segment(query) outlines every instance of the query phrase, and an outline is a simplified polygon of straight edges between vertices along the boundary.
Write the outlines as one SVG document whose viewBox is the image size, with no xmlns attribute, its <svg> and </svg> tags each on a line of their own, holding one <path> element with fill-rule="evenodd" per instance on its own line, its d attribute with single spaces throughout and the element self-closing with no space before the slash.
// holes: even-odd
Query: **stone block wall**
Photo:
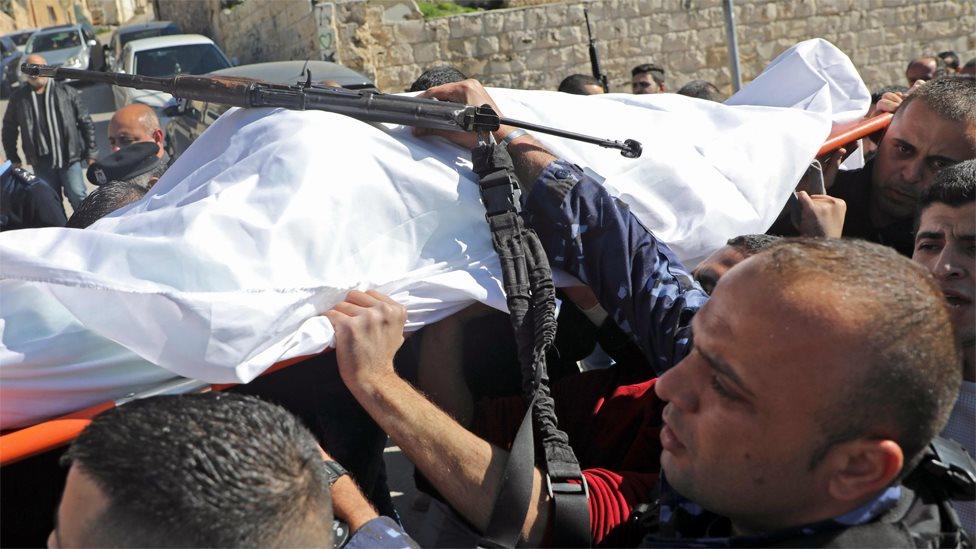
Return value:
<svg viewBox="0 0 976 549">
<path fill-rule="evenodd" d="M 583 8 L 588 7 L 604 71 L 608 72 L 612 91 L 629 91 L 630 67 L 652 61 L 666 68 L 672 91 L 692 79 L 703 78 L 730 92 L 731 86 L 722 0 L 604 0 L 557 2 L 424 20 L 415 8 L 404 15 L 403 0 L 340 0 L 332 2 L 301 0 L 248 0 L 228 11 L 220 9 L 220 0 L 160 0 L 160 18 L 178 20 L 189 30 L 211 36 L 242 63 L 274 60 L 314 58 L 335 60 L 369 76 L 385 91 L 405 90 L 424 69 L 437 64 L 451 64 L 493 86 L 554 89 L 570 73 L 590 73 Z M 972 0 L 735 0 L 735 11 L 743 82 L 753 79 L 771 59 L 799 40 L 824 37 L 850 55 L 870 88 L 902 83 L 905 66 L 910 58 L 925 51 L 957 50 L 965 61 L 976 54 L 976 9 Z"/>
<path fill-rule="evenodd" d="M 227 9 L 222 8 L 219 0 L 156 0 L 159 11 L 158 19 L 175 21 L 188 33 L 202 34 L 213 39 L 229 57 L 236 57 L 240 64 L 246 64 L 271 61 L 319 59 L 318 26 L 309 0 L 251 0 Z"/>
</svg>

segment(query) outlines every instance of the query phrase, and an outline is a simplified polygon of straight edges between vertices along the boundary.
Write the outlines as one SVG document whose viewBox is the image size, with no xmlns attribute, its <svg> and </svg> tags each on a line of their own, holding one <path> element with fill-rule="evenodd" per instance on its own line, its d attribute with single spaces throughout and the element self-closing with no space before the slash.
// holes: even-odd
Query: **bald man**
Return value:
<svg viewBox="0 0 976 549">
<path fill-rule="evenodd" d="M 918 80 L 928 81 L 948 73 L 944 60 L 934 55 L 924 55 L 912 60 L 907 66 L 905 75 L 909 87 L 913 86 Z"/>
<path fill-rule="evenodd" d="M 153 109 L 145 104 L 135 103 L 126 106 L 116 112 L 110 120 L 108 128 L 108 138 L 111 150 L 115 152 L 135 142 L 152 142 L 157 144 L 159 148 L 158 157 L 167 165 L 170 159 L 164 149 L 164 132 Z"/>
<path fill-rule="evenodd" d="M 47 183 L 61 196 L 63 188 L 73 208 L 77 208 L 85 197 L 86 191 L 82 169 L 82 162 L 93 163 L 98 155 L 93 122 L 79 92 L 75 88 L 45 77 L 27 76 L 27 86 L 21 86 L 12 94 L 6 111 L 3 116 L 2 141 L 4 152 L 15 167 L 20 167 L 23 162 L 18 153 L 17 141 L 19 136 L 27 164 L 33 166 L 35 174 Z M 25 63 L 46 64 L 45 59 L 38 55 L 30 55 L 25 59 Z"/>
</svg>

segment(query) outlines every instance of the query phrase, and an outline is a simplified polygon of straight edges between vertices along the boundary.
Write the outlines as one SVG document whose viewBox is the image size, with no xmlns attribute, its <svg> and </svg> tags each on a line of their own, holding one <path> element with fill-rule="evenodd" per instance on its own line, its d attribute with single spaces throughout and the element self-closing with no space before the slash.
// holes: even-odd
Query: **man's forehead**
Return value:
<svg viewBox="0 0 976 549">
<path fill-rule="evenodd" d="M 757 254 L 732 268 L 718 283 L 711 298 L 696 316 L 693 327 L 696 344 L 701 343 L 737 369 L 743 378 L 770 376 L 772 371 L 780 371 L 779 382 L 787 382 L 786 376 L 810 382 L 807 374 L 823 368 L 825 362 L 837 364 L 852 337 L 841 333 L 845 331 L 856 332 L 857 314 L 844 314 L 850 307 L 830 289 L 831 284 L 827 276 L 795 277 L 785 278 L 777 272 L 764 266 L 765 254 Z M 759 379 L 756 383 L 765 384 L 766 380 Z"/>
<path fill-rule="evenodd" d="M 942 203 L 933 203 L 925 208 L 922 212 L 919 219 L 919 233 L 941 233 L 947 235 L 951 234 L 958 237 L 971 236 L 976 232 L 976 203 L 970 203 L 959 206 L 952 206 Z"/>
<path fill-rule="evenodd" d="M 976 153 L 976 126 L 967 123 L 963 120 L 949 120 L 941 116 L 920 100 L 913 100 L 898 112 L 885 135 L 885 139 L 895 139 L 903 141 L 919 149 L 926 155 L 940 155 L 956 161 L 968 160 Z"/>
</svg>

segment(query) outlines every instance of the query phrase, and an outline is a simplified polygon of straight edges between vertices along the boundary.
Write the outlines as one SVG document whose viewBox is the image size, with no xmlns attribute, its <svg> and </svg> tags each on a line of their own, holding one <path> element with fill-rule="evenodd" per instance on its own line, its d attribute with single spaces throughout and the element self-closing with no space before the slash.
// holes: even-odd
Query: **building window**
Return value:
<svg viewBox="0 0 976 549">
<path fill-rule="evenodd" d="M 46 10 L 47 9 L 49 20 L 52 23 L 57 23 L 57 17 L 54 8 L 51 6 L 47 6 Z"/>
</svg>

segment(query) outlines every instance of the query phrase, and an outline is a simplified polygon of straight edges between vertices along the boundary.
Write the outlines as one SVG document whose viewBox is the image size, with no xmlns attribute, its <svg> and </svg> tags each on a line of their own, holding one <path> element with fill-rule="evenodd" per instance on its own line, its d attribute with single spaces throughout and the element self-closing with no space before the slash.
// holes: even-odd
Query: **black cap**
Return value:
<svg viewBox="0 0 976 549">
<path fill-rule="evenodd" d="M 93 163 L 87 170 L 87 179 L 94 185 L 99 186 L 115 180 L 124 181 L 151 171 L 157 167 L 161 161 L 157 156 L 160 147 L 155 142 L 135 142 Z"/>
</svg>

